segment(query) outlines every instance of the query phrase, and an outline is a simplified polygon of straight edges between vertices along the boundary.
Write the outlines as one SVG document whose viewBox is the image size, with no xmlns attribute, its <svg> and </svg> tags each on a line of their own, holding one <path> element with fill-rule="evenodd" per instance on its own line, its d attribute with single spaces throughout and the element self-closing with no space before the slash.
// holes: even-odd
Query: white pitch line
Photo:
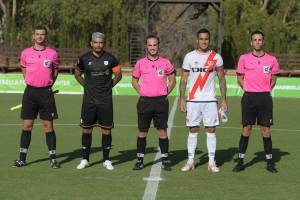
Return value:
<svg viewBox="0 0 300 200">
<path fill-rule="evenodd" d="M 160 177 L 161 171 L 161 162 L 157 162 L 151 166 L 150 176 L 146 178 L 143 179 L 148 181 L 147 182 L 147 183 L 143 197 L 143 200 L 154 200 L 156 199 L 156 195 L 158 188 L 159 182 L 163 179 Z M 174 119 L 178 103 L 178 97 L 176 97 L 173 104 L 171 111 L 169 115 L 168 122 L 168 126 L 167 133 L 170 140 L 170 138 Z M 161 156 L 161 155 L 160 151 L 158 151 L 155 157 L 155 161 L 157 161 Z"/>
<path fill-rule="evenodd" d="M 275 128 L 271 128 L 271 131 L 277 131 L 294 132 L 300 132 L 300 129 L 285 129 Z M 54 126 L 79 126 L 79 123 L 54 123 Z M 20 123 L 0 123 L 0 127 L 11 126 L 22 126 L 22 124 Z M 137 124 L 114 124 L 116 128 L 119 127 L 137 127 Z M 218 129 L 232 129 L 241 130 L 241 127 L 236 127 L 222 126 L 218 126 Z M 183 128 L 187 126 L 182 125 L 174 125 L 171 127 L 176 128 Z M 41 126 L 44 124 L 38 123 L 33 125 L 37 126 Z M 252 129 L 256 130 L 259 130 L 259 127 L 255 127 Z"/>
</svg>

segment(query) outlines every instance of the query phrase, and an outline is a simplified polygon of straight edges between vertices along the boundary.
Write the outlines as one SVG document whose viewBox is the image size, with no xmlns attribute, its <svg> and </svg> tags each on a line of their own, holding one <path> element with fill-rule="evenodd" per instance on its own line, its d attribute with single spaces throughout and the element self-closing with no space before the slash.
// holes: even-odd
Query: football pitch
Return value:
<svg viewBox="0 0 300 200">
<path fill-rule="evenodd" d="M 237 174 L 231 171 L 235 164 L 236 153 L 241 130 L 240 121 L 240 97 L 229 97 L 229 122 L 217 128 L 217 145 L 216 160 L 221 169 L 220 173 L 211 173 L 207 171 L 207 161 L 206 138 L 202 128 L 199 137 L 196 158 L 196 170 L 189 172 L 181 172 L 180 169 L 186 161 L 186 148 L 187 130 L 185 126 L 185 115 L 176 108 L 170 138 L 170 157 L 172 164 L 172 172 L 161 171 L 159 183 L 157 189 L 146 189 L 148 184 L 156 184 L 158 179 L 148 179 L 158 150 L 158 138 L 154 128 L 150 129 L 147 141 L 147 149 L 145 157 L 145 168 L 140 171 L 132 171 L 136 156 L 136 141 L 137 129 L 136 108 L 137 96 L 114 96 L 114 115 L 115 127 L 113 131 L 113 147 L 111 153 L 111 157 L 115 170 L 109 171 L 102 167 L 102 153 L 99 129 L 94 129 L 90 161 L 92 166 L 83 170 L 77 170 L 76 167 L 81 158 L 81 129 L 79 123 L 81 104 L 81 95 L 55 95 L 59 114 L 59 119 L 55 121 L 55 127 L 57 138 L 57 155 L 61 165 L 60 169 L 54 169 L 50 168 L 47 149 L 44 134 L 42 130 L 41 121 L 37 120 L 33 130 L 31 144 L 28 155 L 28 165 L 21 168 L 12 168 L 11 163 L 18 157 L 19 139 L 21 129 L 20 110 L 10 111 L 9 108 L 20 103 L 22 94 L 0 94 L 0 192 L 0 200 L 41 200 L 122 199 L 142 199 L 146 190 L 151 193 L 156 192 L 156 199 L 190 199 L 213 200 L 300 200 L 300 120 L 299 116 L 300 110 L 299 99 L 274 98 L 274 118 L 275 124 L 272 128 L 273 154 L 279 173 L 271 174 L 265 170 L 265 165 L 262 139 L 259 130 L 255 127 L 251 136 L 245 160 L 246 170 Z M 175 97 L 169 97 L 170 111 L 174 105 Z"/>
</svg>

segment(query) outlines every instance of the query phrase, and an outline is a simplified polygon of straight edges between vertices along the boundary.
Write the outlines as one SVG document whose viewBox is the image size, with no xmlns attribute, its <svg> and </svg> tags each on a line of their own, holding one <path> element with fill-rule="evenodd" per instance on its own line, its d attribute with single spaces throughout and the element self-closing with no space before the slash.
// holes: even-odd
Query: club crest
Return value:
<svg viewBox="0 0 300 200">
<path fill-rule="evenodd" d="M 214 65 L 216 63 L 213 61 L 208 61 L 208 67 L 210 67 Z"/>
<path fill-rule="evenodd" d="M 109 61 L 104 61 L 104 65 L 107 66 L 109 63 Z"/>
</svg>

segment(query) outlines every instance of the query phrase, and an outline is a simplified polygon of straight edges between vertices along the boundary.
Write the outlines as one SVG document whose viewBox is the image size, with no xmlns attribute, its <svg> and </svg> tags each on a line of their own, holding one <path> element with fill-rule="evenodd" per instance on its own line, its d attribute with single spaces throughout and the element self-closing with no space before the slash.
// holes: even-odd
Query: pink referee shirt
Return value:
<svg viewBox="0 0 300 200">
<path fill-rule="evenodd" d="M 20 66 L 26 68 L 25 81 L 26 84 L 35 87 L 42 87 L 51 86 L 53 83 L 52 73 L 53 69 L 57 69 L 58 67 L 58 57 L 56 52 L 54 49 L 47 47 L 43 50 L 39 51 L 40 50 L 35 50 L 32 46 L 31 48 L 27 48 L 22 51 L 20 59 Z"/>
<path fill-rule="evenodd" d="M 146 57 L 145 57 L 138 60 L 135 65 L 132 75 L 135 78 L 140 79 L 140 90 L 139 92 L 140 96 L 153 97 L 161 96 L 166 95 L 168 94 L 167 87 L 167 76 L 173 73 L 174 72 L 174 68 L 170 61 L 168 59 L 161 57 L 155 60 L 151 60 Z"/>
<path fill-rule="evenodd" d="M 240 56 L 236 72 L 240 74 L 244 75 L 244 82 L 243 87 L 244 91 L 249 92 L 271 92 L 272 88 L 271 87 L 271 79 L 272 75 L 278 74 L 280 69 L 279 70 L 279 65 L 275 57 L 271 55 L 265 53 L 263 56 L 259 57 L 256 56 L 251 53 L 247 53 L 249 54 L 244 54 Z"/>
</svg>

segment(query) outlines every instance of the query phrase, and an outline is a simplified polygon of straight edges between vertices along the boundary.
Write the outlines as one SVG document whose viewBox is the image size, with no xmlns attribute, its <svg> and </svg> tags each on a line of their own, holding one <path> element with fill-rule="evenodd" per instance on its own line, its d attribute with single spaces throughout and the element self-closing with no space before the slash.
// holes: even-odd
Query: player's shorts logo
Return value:
<svg viewBox="0 0 300 200">
<path fill-rule="evenodd" d="M 104 65 L 107 66 L 109 63 L 109 61 L 104 61 Z"/>
<path fill-rule="evenodd" d="M 270 66 L 263 66 L 263 71 L 266 75 L 267 74 L 271 72 L 271 70 Z"/>
<path fill-rule="evenodd" d="M 51 65 L 51 60 L 44 60 L 43 62 L 43 66 L 47 68 L 49 68 Z"/>
</svg>

